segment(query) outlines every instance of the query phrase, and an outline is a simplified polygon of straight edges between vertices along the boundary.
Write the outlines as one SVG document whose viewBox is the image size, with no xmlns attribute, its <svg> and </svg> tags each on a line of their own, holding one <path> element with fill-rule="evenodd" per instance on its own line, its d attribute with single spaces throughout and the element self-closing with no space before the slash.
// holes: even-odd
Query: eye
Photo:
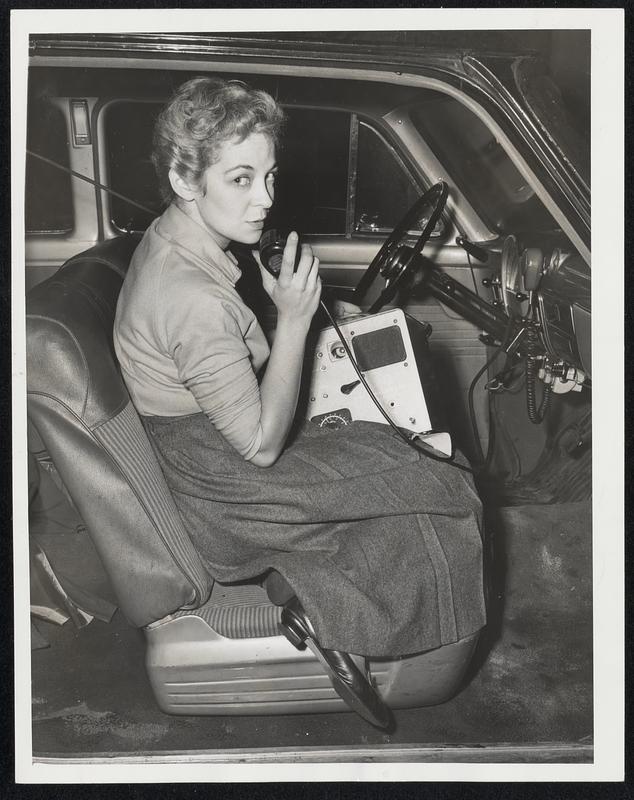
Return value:
<svg viewBox="0 0 634 800">
<path fill-rule="evenodd" d="M 251 178 L 247 175 L 240 175 L 234 179 L 234 183 L 240 186 L 245 186 L 243 187 L 249 186 L 251 182 Z"/>
</svg>

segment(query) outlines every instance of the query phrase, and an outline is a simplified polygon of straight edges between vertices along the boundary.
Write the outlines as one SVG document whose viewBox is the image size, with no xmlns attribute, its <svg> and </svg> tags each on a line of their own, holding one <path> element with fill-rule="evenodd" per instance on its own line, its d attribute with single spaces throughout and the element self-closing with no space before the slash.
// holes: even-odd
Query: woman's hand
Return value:
<svg viewBox="0 0 634 800">
<path fill-rule="evenodd" d="M 321 293 L 321 280 L 318 273 L 319 259 L 314 256 L 311 247 L 305 244 L 301 246 L 301 257 L 296 271 L 294 271 L 295 258 L 299 240 L 297 233 L 293 232 L 288 237 L 284 251 L 281 268 L 277 279 L 263 267 L 258 255 L 254 253 L 260 268 L 264 288 L 271 298 L 278 310 L 278 325 L 282 320 L 299 323 L 307 329 L 317 309 Z"/>
<path fill-rule="evenodd" d="M 337 319 L 343 319 L 349 317 L 357 316 L 363 314 L 363 312 L 361 308 L 355 304 L 339 299 L 335 299 L 332 303 L 332 310 L 333 316 Z"/>
</svg>

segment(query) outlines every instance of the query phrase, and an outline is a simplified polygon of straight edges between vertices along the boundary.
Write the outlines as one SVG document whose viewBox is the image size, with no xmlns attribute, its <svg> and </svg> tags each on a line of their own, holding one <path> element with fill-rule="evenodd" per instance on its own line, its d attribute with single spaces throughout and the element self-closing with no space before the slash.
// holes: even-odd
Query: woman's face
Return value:
<svg viewBox="0 0 634 800">
<path fill-rule="evenodd" d="M 199 192 L 194 194 L 192 201 L 186 204 L 186 211 L 208 230 L 224 250 L 231 241 L 255 245 L 260 239 L 265 219 L 273 201 L 276 169 L 274 144 L 268 136 L 256 132 L 240 142 L 226 142 L 220 148 L 218 160 L 208 168 L 203 175 Z"/>
</svg>

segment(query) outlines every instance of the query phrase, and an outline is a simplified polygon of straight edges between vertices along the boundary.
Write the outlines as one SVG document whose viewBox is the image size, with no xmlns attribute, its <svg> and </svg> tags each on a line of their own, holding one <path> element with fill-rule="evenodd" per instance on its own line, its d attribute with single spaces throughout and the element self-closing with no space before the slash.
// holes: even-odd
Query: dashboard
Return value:
<svg viewBox="0 0 634 800">
<path fill-rule="evenodd" d="M 540 325 L 541 340 L 547 355 L 552 359 L 584 372 L 588 378 L 591 374 L 591 277 L 590 268 L 579 254 L 556 243 L 541 247 L 519 247 L 517 238 L 511 234 L 504 241 L 501 257 L 499 279 L 494 282 L 498 288 L 497 304 L 502 304 L 507 316 L 522 319 L 534 312 Z"/>
</svg>

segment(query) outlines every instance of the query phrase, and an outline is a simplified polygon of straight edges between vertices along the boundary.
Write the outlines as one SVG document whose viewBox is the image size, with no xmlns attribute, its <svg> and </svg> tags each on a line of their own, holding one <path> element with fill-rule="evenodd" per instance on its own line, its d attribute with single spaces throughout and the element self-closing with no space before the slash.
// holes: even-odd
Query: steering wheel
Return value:
<svg viewBox="0 0 634 800">
<path fill-rule="evenodd" d="M 368 290 L 379 274 L 385 279 L 385 286 L 379 297 L 374 301 L 369 309 L 369 313 L 375 313 L 394 297 L 398 288 L 408 274 L 417 256 L 428 241 L 445 207 L 448 194 L 448 186 L 443 180 L 435 184 L 420 197 L 408 211 L 384 243 L 360 280 L 352 296 L 353 302 L 358 303 L 366 296 Z M 424 211 L 430 206 L 432 210 L 421 234 L 413 246 L 402 244 L 402 240 L 409 230 L 420 221 Z"/>
</svg>

